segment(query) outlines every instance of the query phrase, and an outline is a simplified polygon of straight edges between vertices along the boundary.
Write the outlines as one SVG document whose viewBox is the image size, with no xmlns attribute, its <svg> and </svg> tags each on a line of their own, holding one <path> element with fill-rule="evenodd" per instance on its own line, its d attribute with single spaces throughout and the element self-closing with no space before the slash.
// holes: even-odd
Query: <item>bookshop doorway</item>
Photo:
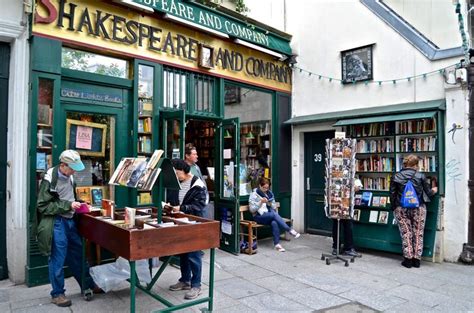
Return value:
<svg viewBox="0 0 474 313">
<path fill-rule="evenodd" d="M 324 209 L 325 197 L 325 179 L 326 143 L 326 139 L 334 137 L 335 131 L 326 131 L 324 132 L 317 132 L 305 133 L 304 139 L 305 159 L 304 175 L 305 197 L 305 232 L 330 236 L 332 228 L 332 220 L 326 217 Z"/>
<path fill-rule="evenodd" d="M 209 203 L 207 215 L 208 218 L 213 219 L 214 217 L 214 203 L 215 179 L 216 157 L 218 156 L 216 148 L 217 136 L 216 127 L 217 123 L 213 121 L 193 119 L 188 119 L 186 123 L 185 134 L 185 144 L 192 144 L 196 149 L 198 156 L 197 164 L 200 169 L 208 189 L 209 195 Z"/>
<path fill-rule="evenodd" d="M 7 156 L 7 138 L 8 94 L 10 48 L 8 44 L 1 43 L 0 46 L 0 61 L 1 59 L 0 68 L 0 280 L 8 277 L 6 245 L 6 178 Z"/>
</svg>

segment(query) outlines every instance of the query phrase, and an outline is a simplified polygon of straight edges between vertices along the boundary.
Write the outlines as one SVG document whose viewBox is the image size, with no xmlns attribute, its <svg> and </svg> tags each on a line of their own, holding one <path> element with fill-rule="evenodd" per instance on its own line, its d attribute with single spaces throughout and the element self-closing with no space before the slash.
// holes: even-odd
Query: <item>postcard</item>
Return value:
<svg viewBox="0 0 474 313">
<path fill-rule="evenodd" d="M 376 223 L 378 222 L 378 211 L 372 211 L 374 210 L 370 211 L 369 220 L 369 222 Z"/>
</svg>

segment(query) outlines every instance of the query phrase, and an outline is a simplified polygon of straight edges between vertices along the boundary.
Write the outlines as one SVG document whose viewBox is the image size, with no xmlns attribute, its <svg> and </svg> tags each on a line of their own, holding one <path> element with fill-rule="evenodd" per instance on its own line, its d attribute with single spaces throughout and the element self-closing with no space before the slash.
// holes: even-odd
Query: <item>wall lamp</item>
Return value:
<svg viewBox="0 0 474 313">
<path fill-rule="evenodd" d="M 210 28 L 194 23 L 182 18 L 171 15 L 167 13 L 163 14 L 163 18 L 172 21 L 178 22 L 178 23 L 186 25 L 193 28 L 198 29 L 211 34 L 224 38 L 229 38 L 229 36 L 228 35 Z"/>
</svg>

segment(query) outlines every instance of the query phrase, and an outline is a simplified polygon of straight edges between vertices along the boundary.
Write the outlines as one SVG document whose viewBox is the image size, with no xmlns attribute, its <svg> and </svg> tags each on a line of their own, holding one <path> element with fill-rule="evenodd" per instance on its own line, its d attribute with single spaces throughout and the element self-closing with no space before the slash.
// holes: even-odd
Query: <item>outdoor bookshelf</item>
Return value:
<svg viewBox="0 0 474 313">
<path fill-rule="evenodd" d="M 153 106 L 154 98 L 154 81 L 155 83 L 154 67 L 142 64 L 138 64 L 138 109 L 137 132 L 137 157 L 149 158 L 151 156 L 154 149 L 153 142 L 153 122 L 154 104 Z M 137 189 L 137 206 L 145 205 L 149 205 L 153 203 L 152 192 L 139 189 Z"/>
<path fill-rule="evenodd" d="M 383 122 L 351 125 L 346 126 L 347 137 L 357 139 L 356 170 L 356 177 L 360 178 L 364 188 L 356 195 L 354 211 L 354 240 L 357 247 L 370 248 L 392 252 L 401 253 L 402 249 L 399 231 L 391 208 L 389 187 L 392 176 L 402 169 L 403 158 L 410 154 L 415 154 L 420 158 L 419 169 L 430 181 L 433 186 L 440 182 L 442 164 L 439 128 L 440 120 L 439 113 L 433 112 L 427 112 L 428 117 L 396 120 L 396 116 L 391 120 Z M 439 197 L 435 196 L 427 206 L 427 213 L 423 256 L 433 256 L 437 221 L 438 215 Z M 400 115 L 406 119 L 409 115 Z"/>
</svg>

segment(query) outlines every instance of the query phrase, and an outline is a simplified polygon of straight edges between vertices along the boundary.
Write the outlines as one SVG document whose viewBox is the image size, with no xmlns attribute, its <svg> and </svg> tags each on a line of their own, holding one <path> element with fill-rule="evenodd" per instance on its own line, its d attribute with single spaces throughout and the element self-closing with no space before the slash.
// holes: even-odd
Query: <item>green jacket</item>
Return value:
<svg viewBox="0 0 474 313">
<path fill-rule="evenodd" d="M 54 221 L 56 216 L 70 211 L 72 202 L 59 199 L 59 194 L 55 191 L 58 178 L 58 172 L 59 166 L 52 167 L 45 174 L 41 182 L 39 189 L 37 201 L 37 207 L 39 218 L 39 222 L 37 230 L 37 235 L 39 250 L 42 255 L 49 256 L 51 252 L 51 246 L 53 233 Z M 75 184 L 71 175 L 71 179 L 73 186 L 75 196 Z"/>
</svg>

